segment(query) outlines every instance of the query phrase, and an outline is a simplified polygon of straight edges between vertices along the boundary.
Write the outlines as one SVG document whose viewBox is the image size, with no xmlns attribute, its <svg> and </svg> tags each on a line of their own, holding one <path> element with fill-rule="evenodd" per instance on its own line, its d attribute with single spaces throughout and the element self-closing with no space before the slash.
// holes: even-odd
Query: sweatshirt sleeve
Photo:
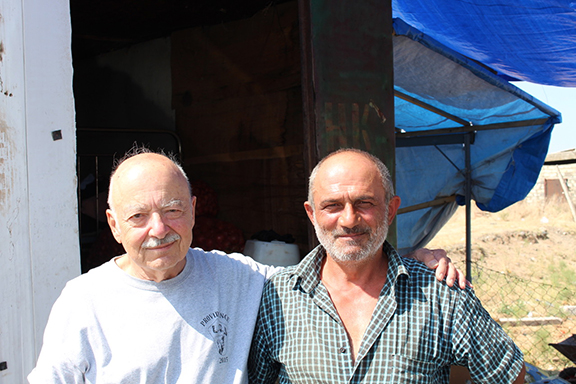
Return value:
<svg viewBox="0 0 576 384">
<path fill-rule="evenodd" d="M 72 289 L 69 282 L 55 303 L 52 309 L 45 329 L 42 348 L 36 366 L 28 376 L 29 384 L 50 383 L 57 383 L 68 384 L 85 383 L 84 373 L 89 365 L 87 357 L 86 343 L 85 332 L 78 328 L 78 315 L 82 313 Z"/>
</svg>

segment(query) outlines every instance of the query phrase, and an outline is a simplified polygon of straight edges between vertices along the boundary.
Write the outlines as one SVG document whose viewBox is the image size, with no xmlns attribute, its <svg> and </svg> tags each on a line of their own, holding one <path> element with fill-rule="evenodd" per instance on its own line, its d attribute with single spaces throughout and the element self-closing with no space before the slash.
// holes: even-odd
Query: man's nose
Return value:
<svg viewBox="0 0 576 384">
<path fill-rule="evenodd" d="M 165 236 L 169 231 L 169 227 L 165 224 L 164 219 L 161 214 L 157 213 L 153 213 L 150 217 L 149 226 L 149 236 L 155 237 L 160 239 L 165 237 Z"/>
<path fill-rule="evenodd" d="M 360 217 L 358 213 L 352 204 L 346 204 L 343 209 L 339 218 L 339 224 L 343 227 L 353 228 L 359 223 Z"/>
</svg>

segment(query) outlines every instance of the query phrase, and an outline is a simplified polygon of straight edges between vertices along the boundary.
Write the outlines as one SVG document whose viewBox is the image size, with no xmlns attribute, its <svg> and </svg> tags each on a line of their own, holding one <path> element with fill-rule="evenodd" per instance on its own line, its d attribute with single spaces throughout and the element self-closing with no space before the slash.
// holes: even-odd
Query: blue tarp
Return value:
<svg viewBox="0 0 576 384">
<path fill-rule="evenodd" d="M 465 195 L 465 148 L 461 143 L 441 144 L 447 138 L 472 132 L 475 141 L 470 145 L 472 198 L 481 209 L 494 212 L 502 209 L 525 197 L 536 181 L 546 155 L 553 126 L 561 121 L 560 113 L 527 94 L 485 67 L 449 48 L 399 19 L 394 20 L 394 37 L 395 119 L 397 132 L 396 167 L 396 192 L 402 199 L 401 209 L 456 195 L 455 201 L 398 215 L 398 248 L 402 253 L 425 245 L 451 216 Z M 414 139 L 421 139 L 419 144 L 413 146 Z M 426 139 L 435 136 L 435 141 Z"/>
<path fill-rule="evenodd" d="M 447 0 L 392 0 L 393 17 L 400 19 L 448 48 L 485 65 L 509 80 L 512 78 L 541 84 L 576 87 L 576 0 L 489 0 L 475 1 Z"/>
</svg>

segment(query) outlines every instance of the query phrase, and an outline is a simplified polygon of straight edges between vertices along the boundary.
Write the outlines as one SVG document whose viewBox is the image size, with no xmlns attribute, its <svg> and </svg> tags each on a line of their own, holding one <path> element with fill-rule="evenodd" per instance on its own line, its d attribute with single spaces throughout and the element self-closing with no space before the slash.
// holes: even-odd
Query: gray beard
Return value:
<svg viewBox="0 0 576 384">
<path fill-rule="evenodd" d="M 360 227 L 348 228 L 341 230 L 328 231 L 321 228 L 316 224 L 314 226 L 316 234 L 320 243 L 325 249 L 328 255 L 337 261 L 345 262 L 352 261 L 360 261 L 368 258 L 376 254 L 383 245 L 386 239 L 388 233 L 389 227 L 387 223 L 383 221 L 373 232 L 369 227 L 364 228 Z M 353 233 L 367 233 L 369 237 L 366 243 L 359 250 L 353 251 L 347 250 L 348 246 L 362 246 L 362 241 L 350 240 L 343 246 L 337 245 L 335 239 L 342 234 L 351 234 Z"/>
</svg>

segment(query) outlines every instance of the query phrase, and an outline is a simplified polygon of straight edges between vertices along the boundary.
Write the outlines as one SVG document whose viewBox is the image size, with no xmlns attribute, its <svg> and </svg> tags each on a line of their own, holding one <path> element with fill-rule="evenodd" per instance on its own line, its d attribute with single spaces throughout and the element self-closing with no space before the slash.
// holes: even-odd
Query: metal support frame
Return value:
<svg viewBox="0 0 576 384">
<path fill-rule="evenodd" d="M 471 267 L 471 189 L 472 185 L 471 170 L 471 134 L 466 134 L 464 137 L 465 163 L 465 194 L 466 216 L 466 277 L 469 282 L 472 282 Z"/>
<path fill-rule="evenodd" d="M 435 146 L 440 150 L 437 145 L 458 144 L 462 144 L 465 152 L 465 166 L 463 170 L 459 169 L 448 157 L 447 160 L 462 173 L 465 179 L 465 196 L 466 218 L 465 227 L 466 225 L 466 277 L 468 281 L 472 282 L 471 265 L 471 198 L 472 180 L 471 157 L 471 146 L 474 142 L 475 138 L 475 132 L 465 132 L 467 133 L 431 135 L 420 135 L 416 137 L 402 137 L 404 134 L 397 134 L 396 139 L 396 147 L 403 147 L 430 146 Z M 423 209 L 432 206 L 434 202 L 428 202 L 405 208 L 401 213 L 409 212 L 418 209 Z M 446 201 L 438 200 L 440 204 L 453 200 L 448 197 Z"/>
</svg>

